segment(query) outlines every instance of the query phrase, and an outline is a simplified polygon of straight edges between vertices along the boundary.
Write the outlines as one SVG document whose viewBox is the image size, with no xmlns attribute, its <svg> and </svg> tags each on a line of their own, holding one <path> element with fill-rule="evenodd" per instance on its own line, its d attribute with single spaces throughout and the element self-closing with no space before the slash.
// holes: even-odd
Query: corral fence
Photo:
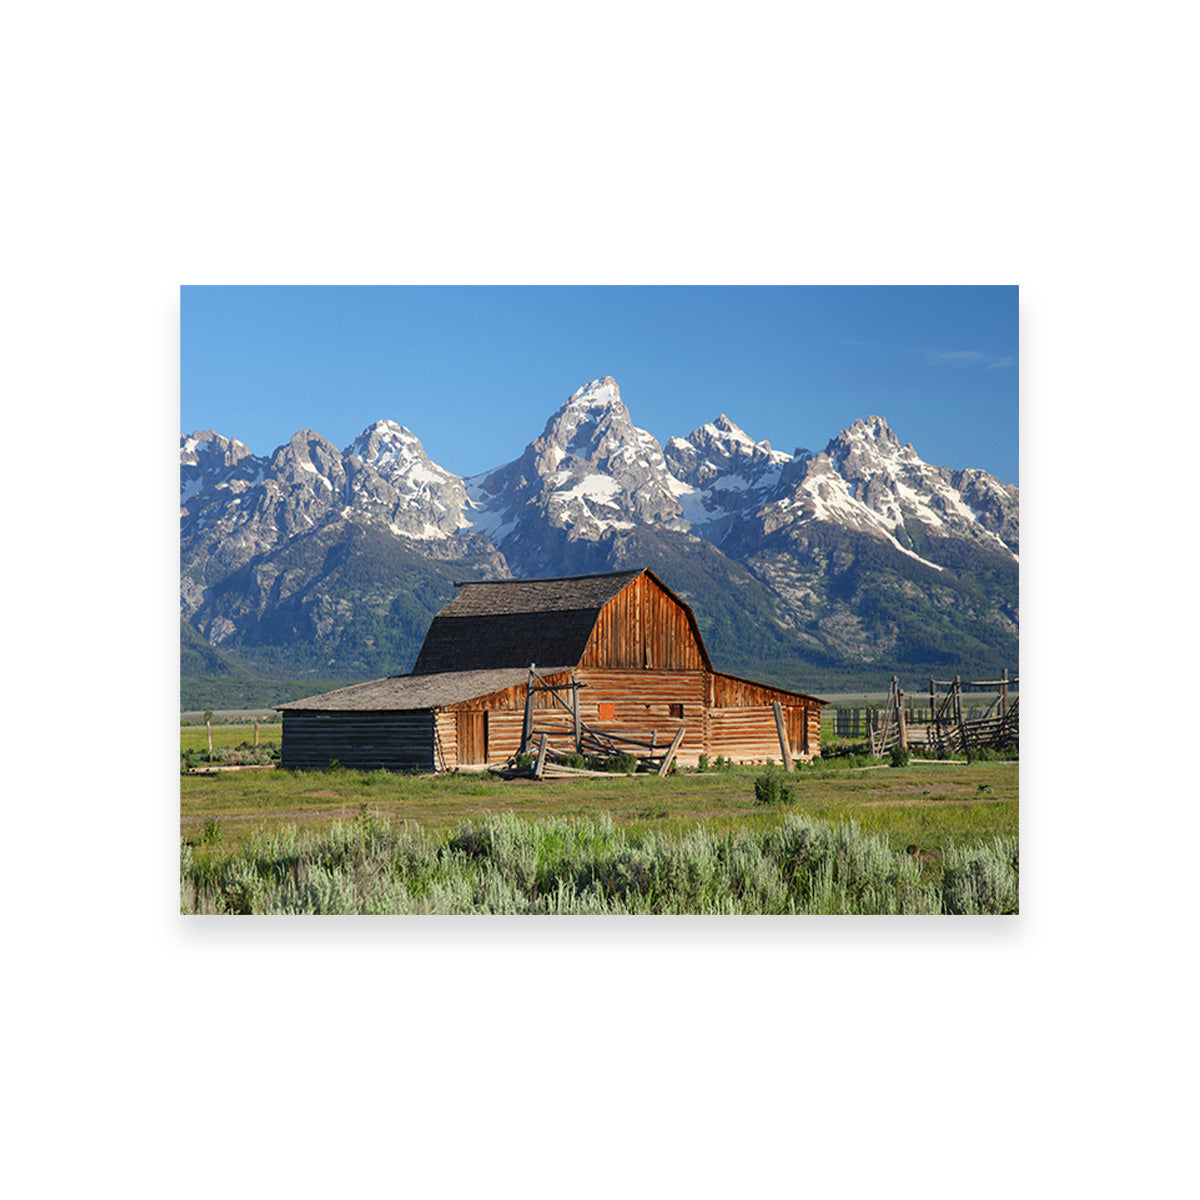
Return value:
<svg viewBox="0 0 1200 1200">
<path fill-rule="evenodd" d="M 501 773 L 507 777 L 528 773 L 537 778 L 606 774 L 566 765 L 561 761 L 574 756 L 609 758 L 626 754 L 636 760 L 640 769 L 655 771 L 660 777 L 669 771 L 685 733 L 682 727 L 676 730 L 672 739 L 660 743 L 657 730 L 651 730 L 645 738 L 621 736 L 589 726 L 581 720 L 578 691 L 586 686 L 573 677 L 569 684 L 551 685 L 531 662 L 527 683 L 525 710 L 520 748 Z M 555 724 L 539 727 L 536 722 L 538 710 L 534 706 L 534 696 L 539 693 L 549 694 L 554 704 L 567 712 L 572 717 L 572 729 L 568 731 Z M 520 758 L 531 754 L 536 756 L 530 766 L 523 768 L 516 766 Z"/>
<path fill-rule="evenodd" d="M 903 693 L 893 676 L 887 702 L 882 707 L 840 708 L 834 714 L 834 735 L 842 738 L 867 740 L 875 757 L 889 753 L 893 747 L 962 753 L 974 749 L 1016 747 L 1019 743 L 1019 698 L 1010 696 L 1010 689 L 1018 686 L 1020 680 L 1004 671 L 1000 680 L 964 681 L 959 677 L 949 681 L 930 680 L 928 696 Z M 993 688 L 997 695 L 988 703 L 964 703 L 964 692 L 976 693 Z"/>
<path fill-rule="evenodd" d="M 843 739 L 869 740 L 870 731 L 881 732 L 889 722 L 889 713 L 887 707 L 880 705 L 857 707 L 840 707 L 833 710 L 833 736 Z M 934 724 L 933 710 L 927 705 L 923 707 L 908 703 L 911 697 L 906 697 L 906 722 L 911 730 L 915 726 Z M 973 704 L 964 704 L 963 711 L 965 722 L 975 722 L 987 718 L 993 710 L 991 705 Z"/>
</svg>

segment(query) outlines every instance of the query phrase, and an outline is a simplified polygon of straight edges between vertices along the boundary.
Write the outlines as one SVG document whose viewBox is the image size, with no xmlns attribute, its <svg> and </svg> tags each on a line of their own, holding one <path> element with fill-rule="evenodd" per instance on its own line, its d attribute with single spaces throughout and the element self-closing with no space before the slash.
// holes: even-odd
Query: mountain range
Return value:
<svg viewBox="0 0 1200 1200">
<path fill-rule="evenodd" d="M 291 681 L 254 704 L 315 689 L 315 684 L 400 673 L 410 668 L 431 619 L 463 579 L 551 576 L 648 566 L 692 606 L 718 668 L 810 692 L 885 684 L 893 673 L 919 688 L 931 676 L 991 677 L 1018 664 L 1018 490 L 982 470 L 928 465 L 876 415 L 838 432 L 821 451 L 781 452 L 747 434 L 724 414 L 665 444 L 635 425 L 613 377 L 602 377 L 573 392 L 516 460 L 467 478 L 429 460 L 416 432 L 392 420 L 377 420 L 343 451 L 314 431 L 300 431 L 266 458 L 214 431 L 195 432 L 180 441 L 182 671 L 185 701 L 264 693 L 265 681 Z"/>
</svg>

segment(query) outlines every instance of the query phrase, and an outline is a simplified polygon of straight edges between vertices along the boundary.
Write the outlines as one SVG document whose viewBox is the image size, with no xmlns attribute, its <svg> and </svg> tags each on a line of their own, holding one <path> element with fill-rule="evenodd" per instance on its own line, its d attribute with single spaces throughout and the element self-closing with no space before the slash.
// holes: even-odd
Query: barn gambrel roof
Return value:
<svg viewBox="0 0 1200 1200">
<path fill-rule="evenodd" d="M 471 582 L 460 584 L 461 593 L 435 616 L 412 673 L 422 675 L 453 671 L 527 667 L 532 663 L 579 665 L 602 609 L 640 575 L 648 575 L 685 611 L 705 662 L 708 657 L 691 609 L 646 569 L 546 579 Z"/>
</svg>

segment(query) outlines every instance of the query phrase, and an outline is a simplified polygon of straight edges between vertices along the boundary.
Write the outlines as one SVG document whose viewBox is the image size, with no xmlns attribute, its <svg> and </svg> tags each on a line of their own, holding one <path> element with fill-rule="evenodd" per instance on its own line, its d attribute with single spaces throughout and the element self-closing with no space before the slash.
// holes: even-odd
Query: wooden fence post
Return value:
<svg viewBox="0 0 1200 1200">
<path fill-rule="evenodd" d="M 789 742 L 780 701 L 773 701 L 773 707 L 783 762 L 784 770 L 790 773 L 792 766 Z"/>
<path fill-rule="evenodd" d="M 529 670 L 521 743 L 519 753 L 523 754 L 528 752 L 532 723 L 532 706 L 534 671 L 534 663 L 531 662 Z"/>
<path fill-rule="evenodd" d="M 675 756 L 679 746 L 683 738 L 685 730 L 682 726 L 677 730 L 657 774 L 661 777 L 666 775 Z"/>
</svg>

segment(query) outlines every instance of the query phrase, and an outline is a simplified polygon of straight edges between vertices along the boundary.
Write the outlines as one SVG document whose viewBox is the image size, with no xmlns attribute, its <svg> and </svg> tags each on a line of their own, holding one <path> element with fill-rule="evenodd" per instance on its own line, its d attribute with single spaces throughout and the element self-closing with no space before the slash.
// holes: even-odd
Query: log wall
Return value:
<svg viewBox="0 0 1200 1200">
<path fill-rule="evenodd" d="M 580 684 L 580 718 L 583 725 L 608 734 L 647 742 L 656 734 L 658 747 L 667 747 L 681 726 L 685 732 L 676 756 L 681 765 L 696 766 L 701 755 L 722 756 L 741 762 L 781 761 L 782 756 L 772 703 L 781 697 L 786 728 L 791 758 L 804 759 L 820 751 L 820 705 L 796 703 L 796 696 L 775 689 L 696 670 L 625 670 L 590 668 L 574 673 Z M 498 766 L 520 750 L 524 716 L 524 685 L 468 701 L 439 712 L 438 725 L 448 770 L 483 758 L 458 757 L 463 710 L 486 713 L 485 762 Z M 565 753 L 574 749 L 574 727 L 571 713 L 545 692 L 535 693 L 534 730 L 550 732 L 550 749 Z M 570 673 L 546 677 L 549 683 L 569 685 Z M 715 708 L 705 701 L 713 694 L 726 703 Z M 561 696 L 569 703 L 570 691 L 562 691 Z"/>
<path fill-rule="evenodd" d="M 429 710 L 410 712 L 322 712 L 307 710 L 285 710 L 283 714 L 281 766 L 285 769 L 324 769 L 335 761 L 346 767 L 361 770 L 431 770 L 435 768 L 433 741 L 433 713 Z"/>
<path fill-rule="evenodd" d="M 577 673 L 580 682 L 589 685 L 580 692 L 581 718 L 584 724 L 611 734 L 647 741 L 657 732 L 657 746 L 667 747 L 681 726 L 686 732 L 675 757 L 681 764 L 694 765 L 706 748 L 707 722 L 705 699 L 705 672 L 701 670 L 656 670 L 626 671 L 582 669 Z M 612 706 L 613 716 L 601 719 L 598 708 L 601 703 Z"/>
<path fill-rule="evenodd" d="M 773 708 L 769 706 L 716 708 L 709 711 L 710 729 L 709 752 L 712 757 L 721 756 L 740 762 L 782 761 L 782 755 Z"/>
</svg>

